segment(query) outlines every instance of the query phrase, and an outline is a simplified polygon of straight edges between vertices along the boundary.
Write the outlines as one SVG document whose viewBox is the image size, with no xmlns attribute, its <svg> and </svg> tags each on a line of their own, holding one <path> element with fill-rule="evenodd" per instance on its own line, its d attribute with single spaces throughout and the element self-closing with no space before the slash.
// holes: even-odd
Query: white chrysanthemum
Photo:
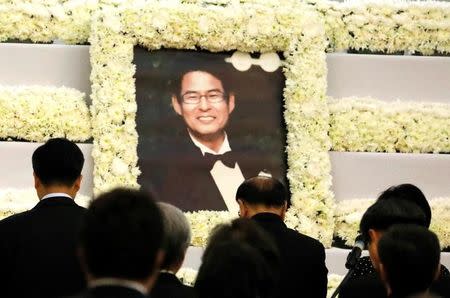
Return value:
<svg viewBox="0 0 450 298">
<path fill-rule="evenodd" d="M 330 128 L 329 133 L 334 151 L 349 151 L 386 152 L 429 153 L 450 152 L 450 144 L 448 140 L 450 136 L 450 105 L 441 103 L 423 103 L 395 101 L 391 102 L 386 102 L 367 97 L 363 98 L 350 97 L 339 99 L 329 99 L 330 121 Z"/>
<path fill-rule="evenodd" d="M 176 275 L 180 280 L 183 284 L 190 286 L 194 286 L 198 271 L 190 268 L 186 268 L 182 267 L 176 274 Z"/>
<path fill-rule="evenodd" d="M 65 137 L 73 141 L 85 141 L 91 138 L 91 127 L 89 111 L 85 99 L 85 94 L 75 89 L 62 87 L 26 86 L 22 87 L 0 86 L 0 111 L 2 114 L 2 120 L 0 123 L 0 139 L 14 138 L 37 142 L 44 142 L 53 137 Z"/>
<path fill-rule="evenodd" d="M 327 297 L 331 297 L 336 289 L 340 284 L 342 281 L 344 277 L 344 276 L 336 274 L 330 274 L 328 275 L 327 292 Z"/>
</svg>

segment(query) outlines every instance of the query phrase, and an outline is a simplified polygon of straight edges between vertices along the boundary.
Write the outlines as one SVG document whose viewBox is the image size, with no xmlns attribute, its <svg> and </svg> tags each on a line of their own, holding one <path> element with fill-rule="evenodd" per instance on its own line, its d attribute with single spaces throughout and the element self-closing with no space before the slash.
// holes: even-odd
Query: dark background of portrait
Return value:
<svg viewBox="0 0 450 298">
<path fill-rule="evenodd" d="M 275 177 L 281 179 L 288 188 L 286 176 L 286 156 L 285 152 L 286 130 L 283 115 L 283 91 L 285 84 L 285 78 L 280 67 L 276 72 L 266 72 L 260 67 L 254 64 L 248 71 L 242 72 L 235 69 L 231 63 L 227 63 L 224 59 L 231 56 L 232 52 L 213 53 L 205 51 L 195 51 L 166 49 L 155 51 L 150 51 L 141 47 L 135 47 L 134 52 L 135 75 L 137 111 L 136 119 L 137 131 L 139 136 L 138 149 L 139 167 L 142 172 L 155 170 L 164 166 L 164 160 L 159 157 L 161 152 L 173 151 L 172 146 L 176 146 L 178 138 L 186 138 L 186 126 L 182 118 L 176 114 L 171 105 L 171 84 L 178 72 L 188 65 L 195 65 L 196 61 L 208 62 L 215 70 L 216 66 L 229 83 L 235 95 L 235 109 L 231 114 L 226 129 L 232 150 L 235 144 L 248 144 L 249 151 L 248 158 L 252 159 L 254 147 L 256 152 L 262 150 L 268 153 L 272 163 L 279 164 L 279 171 L 273 173 Z M 143 183 L 138 179 L 139 184 L 147 189 L 152 187 Z M 155 181 L 156 185 L 166 181 Z"/>
</svg>

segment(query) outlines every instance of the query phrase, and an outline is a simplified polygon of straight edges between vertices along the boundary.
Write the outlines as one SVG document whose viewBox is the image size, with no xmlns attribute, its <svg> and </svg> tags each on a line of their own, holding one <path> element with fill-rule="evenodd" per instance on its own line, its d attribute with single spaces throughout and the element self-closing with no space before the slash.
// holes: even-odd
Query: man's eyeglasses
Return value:
<svg viewBox="0 0 450 298">
<path fill-rule="evenodd" d="M 203 94 L 196 92 L 188 92 L 182 95 L 181 96 L 183 103 L 188 104 L 199 104 L 201 100 L 202 97 L 205 97 L 206 101 L 210 103 L 218 103 L 224 100 L 225 98 L 225 93 L 224 93 L 220 91 L 210 91 L 204 94 Z"/>
</svg>

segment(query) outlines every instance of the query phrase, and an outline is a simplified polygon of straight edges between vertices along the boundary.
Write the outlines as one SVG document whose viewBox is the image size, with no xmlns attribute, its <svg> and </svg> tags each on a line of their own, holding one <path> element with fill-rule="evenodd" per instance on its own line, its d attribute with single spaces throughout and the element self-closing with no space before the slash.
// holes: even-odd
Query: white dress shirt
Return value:
<svg viewBox="0 0 450 298">
<path fill-rule="evenodd" d="M 40 199 L 42 200 L 53 197 L 65 197 L 73 199 L 68 194 L 64 193 L 50 193 L 48 194 L 47 194 Z"/>
<path fill-rule="evenodd" d="M 210 172 L 219 191 L 220 192 L 229 211 L 235 214 L 238 214 L 239 208 L 238 204 L 236 201 L 235 197 L 237 190 L 240 185 L 245 179 L 239 166 L 237 161 L 233 169 L 225 165 L 220 161 L 216 161 L 213 167 Z M 202 154 L 208 153 L 216 155 L 220 155 L 230 151 L 232 151 L 228 140 L 226 132 L 225 135 L 225 139 L 218 152 L 216 152 L 202 144 L 198 141 L 189 133 L 190 136 L 193 143 L 201 150 Z"/>
</svg>

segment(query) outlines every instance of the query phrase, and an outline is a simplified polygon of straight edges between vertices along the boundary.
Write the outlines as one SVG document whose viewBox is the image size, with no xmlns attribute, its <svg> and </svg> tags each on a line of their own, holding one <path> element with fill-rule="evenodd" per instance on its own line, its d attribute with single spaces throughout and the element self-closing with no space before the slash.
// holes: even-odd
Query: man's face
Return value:
<svg viewBox="0 0 450 298">
<path fill-rule="evenodd" d="M 185 74 L 182 79 L 181 84 L 181 93 L 179 96 L 180 100 L 179 102 L 176 96 L 172 96 L 172 104 L 177 114 L 182 116 L 189 130 L 194 136 L 200 140 L 207 140 L 212 141 L 216 138 L 222 137 L 229 118 L 229 114 L 233 111 L 235 103 L 233 94 L 226 94 L 221 82 L 218 78 L 206 72 L 200 71 L 193 71 Z M 200 102 L 196 104 L 183 102 L 180 96 L 194 94 L 200 95 Z M 207 100 L 206 95 L 215 93 L 220 94 L 225 94 L 224 100 L 212 103 Z"/>
</svg>

